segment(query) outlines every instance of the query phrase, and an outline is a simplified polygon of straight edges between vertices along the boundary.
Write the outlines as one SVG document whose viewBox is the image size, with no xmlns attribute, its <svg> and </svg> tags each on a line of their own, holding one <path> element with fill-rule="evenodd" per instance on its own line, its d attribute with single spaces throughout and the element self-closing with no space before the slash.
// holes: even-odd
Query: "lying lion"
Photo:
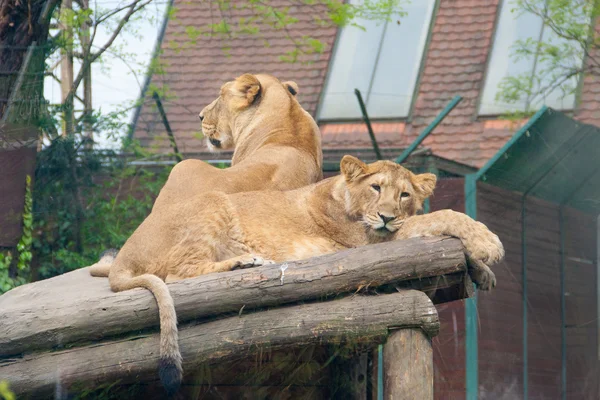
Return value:
<svg viewBox="0 0 600 400">
<path fill-rule="evenodd" d="M 221 88 L 219 97 L 201 111 L 202 130 L 211 149 L 217 150 L 234 148 L 232 167 L 221 170 L 201 160 L 189 159 L 178 163 L 172 170 L 153 207 L 153 212 L 206 192 L 217 190 L 227 194 L 257 190 L 291 190 L 314 183 L 322 179 L 322 156 L 320 131 L 313 118 L 301 107 L 296 98 L 298 87 L 294 81 L 281 82 L 273 76 L 244 74 L 233 81 L 225 83 Z M 116 252 L 111 250 L 89 269 L 92 276 L 107 277 Z"/>
<path fill-rule="evenodd" d="M 488 290 L 495 286 L 495 276 L 488 266 L 503 259 L 504 251 L 501 242 L 486 226 L 461 213 L 445 210 L 416 216 L 426 198 L 432 194 L 436 181 L 435 174 L 416 175 L 391 161 L 379 161 L 368 165 L 351 156 L 345 156 L 341 163 L 341 175 L 310 186 L 287 192 L 261 191 L 226 195 L 221 192 L 206 193 L 172 206 L 153 211 L 128 240 L 115 260 L 109 278 L 111 288 L 117 292 L 142 286 L 152 291 L 157 300 L 160 314 L 160 377 L 169 392 L 176 390 L 182 377 L 181 357 L 178 346 L 176 313 L 165 281 L 174 280 L 270 263 L 307 258 L 366 244 L 420 236 L 451 235 L 461 239 L 473 269 L 472 276 L 481 289 Z"/>
</svg>

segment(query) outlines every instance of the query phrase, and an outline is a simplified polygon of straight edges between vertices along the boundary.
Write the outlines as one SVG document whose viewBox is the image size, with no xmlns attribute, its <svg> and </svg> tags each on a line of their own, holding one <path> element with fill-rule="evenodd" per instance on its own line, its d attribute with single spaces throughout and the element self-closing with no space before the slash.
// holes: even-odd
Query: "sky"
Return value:
<svg viewBox="0 0 600 400">
<path fill-rule="evenodd" d="M 131 24 L 130 28 L 137 32 L 122 32 L 111 47 L 127 54 L 132 61 L 126 63 L 114 54 L 105 51 L 101 64 L 93 63 L 92 72 L 92 100 L 94 110 L 100 109 L 104 112 L 115 111 L 135 101 L 139 98 L 142 87 L 144 83 L 146 71 L 151 58 L 162 22 L 167 1 L 161 0 L 156 0 L 148 6 L 146 15 Z M 47 77 L 45 83 L 45 97 L 53 104 L 60 103 L 60 84 L 51 77 Z M 109 148 L 116 149 L 120 147 L 119 140 L 111 139 L 100 133 L 95 135 L 96 147 L 104 149 Z M 113 8 L 128 4 L 128 2 L 113 0 L 93 0 L 93 9 L 104 9 Z M 99 31 L 94 42 L 101 46 L 109 39 L 109 32 Z M 123 118 L 123 122 L 131 122 L 133 109 Z M 56 68 L 55 73 L 60 79 L 60 68 Z M 75 62 L 75 75 L 80 67 Z M 81 104 L 76 104 L 76 110 L 81 108 Z"/>
</svg>

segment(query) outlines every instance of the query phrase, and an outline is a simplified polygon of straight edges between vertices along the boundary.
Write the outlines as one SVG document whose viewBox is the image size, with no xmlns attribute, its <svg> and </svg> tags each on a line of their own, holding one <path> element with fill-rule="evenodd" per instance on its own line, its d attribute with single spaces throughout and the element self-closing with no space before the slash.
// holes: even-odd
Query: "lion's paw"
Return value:
<svg viewBox="0 0 600 400">
<path fill-rule="evenodd" d="M 257 255 L 251 254 L 249 255 L 240 257 L 236 262 L 232 268 L 232 270 L 247 268 L 271 264 L 274 264 L 274 261 L 266 259 Z"/>
<path fill-rule="evenodd" d="M 504 257 L 505 253 L 503 245 L 497 235 L 490 231 L 485 225 L 478 222 L 477 224 L 467 238 L 463 238 L 462 241 L 468 256 L 472 259 L 480 261 L 488 265 L 493 265 L 501 261 Z"/>
<path fill-rule="evenodd" d="M 496 279 L 495 275 L 489 267 L 501 261 L 504 257 L 505 253 L 503 245 L 497 235 L 492 232 L 482 223 L 476 222 L 475 226 L 471 227 L 468 237 L 462 239 L 469 262 L 469 269 L 472 280 L 477 283 L 479 288 L 483 290 L 490 290 L 496 286 Z"/>
<path fill-rule="evenodd" d="M 469 259 L 469 273 L 473 281 L 477 284 L 479 289 L 484 290 L 490 290 L 496 287 L 496 279 L 495 275 L 491 269 L 487 265 L 480 261 L 473 259 Z"/>
</svg>

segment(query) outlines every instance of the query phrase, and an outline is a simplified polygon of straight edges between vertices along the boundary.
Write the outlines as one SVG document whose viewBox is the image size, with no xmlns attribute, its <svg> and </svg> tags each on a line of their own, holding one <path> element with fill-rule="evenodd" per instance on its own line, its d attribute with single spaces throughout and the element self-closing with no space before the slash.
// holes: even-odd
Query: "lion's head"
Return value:
<svg viewBox="0 0 600 400">
<path fill-rule="evenodd" d="M 390 161 L 379 161 L 367 165 L 353 156 L 345 155 L 342 160 L 340 166 L 346 185 L 346 210 L 351 217 L 362 221 L 371 232 L 378 236 L 386 236 L 398 230 L 405 219 L 416 214 L 422 208 L 424 200 L 432 194 L 436 183 L 436 175 L 429 173 L 415 174 L 400 165 Z"/>
<path fill-rule="evenodd" d="M 260 75 L 244 74 L 233 81 L 227 82 L 221 86 L 219 97 L 201 111 L 199 117 L 202 123 L 202 131 L 207 140 L 207 144 L 210 150 L 223 150 L 233 148 L 236 140 L 235 133 L 236 126 L 245 126 L 256 112 L 264 92 L 268 89 L 270 96 L 295 96 L 298 91 L 297 83 L 290 81 L 284 83 L 269 75 Z"/>
</svg>

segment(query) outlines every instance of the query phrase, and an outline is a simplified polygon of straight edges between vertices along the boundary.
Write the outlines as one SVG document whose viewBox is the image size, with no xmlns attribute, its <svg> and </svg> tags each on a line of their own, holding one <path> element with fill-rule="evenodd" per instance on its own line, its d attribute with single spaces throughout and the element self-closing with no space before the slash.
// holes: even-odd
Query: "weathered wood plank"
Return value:
<svg viewBox="0 0 600 400">
<path fill-rule="evenodd" d="M 459 240 L 451 238 L 416 238 L 361 247 L 310 259 L 288 263 L 288 267 L 282 272 L 280 264 L 208 275 L 169 284 L 169 288 L 173 296 L 180 323 L 198 318 L 239 311 L 247 312 L 258 307 L 274 306 L 315 299 L 323 299 L 327 296 L 356 291 L 362 288 L 371 288 L 402 281 L 412 281 L 411 288 L 417 288 L 422 284 L 431 289 L 430 277 L 462 273 L 466 270 L 463 248 Z M 91 278 L 86 268 L 47 280 L 18 287 L 0 297 L 0 357 L 47 349 L 57 349 L 69 344 L 101 340 L 109 337 L 159 326 L 156 303 L 151 293 L 141 288 L 118 293 L 111 292 L 106 278 Z M 435 278 L 439 282 L 450 282 L 454 285 L 459 278 L 455 276 L 446 280 Z"/>
<path fill-rule="evenodd" d="M 433 352 L 430 337 L 420 329 L 402 329 L 391 334 L 383 348 L 384 375 L 384 398 L 392 400 L 410 400 L 414 399 L 425 400 L 433 400 Z"/>
<path fill-rule="evenodd" d="M 347 342 L 361 344 L 384 340 L 391 328 L 420 328 L 429 335 L 436 335 L 439 329 L 439 323 L 435 307 L 422 291 L 405 290 L 397 293 L 377 296 L 366 296 L 356 295 L 337 300 L 285 307 L 212 321 L 197 325 L 188 325 L 181 328 L 179 341 L 184 363 L 184 371 L 190 372 L 204 363 L 212 363 L 247 357 L 251 354 L 266 348 L 274 349 L 310 344 L 343 343 Z M 92 345 L 54 352 L 37 353 L 16 359 L 5 359 L 0 361 L 0 376 L 9 382 L 11 389 L 18 395 L 42 397 L 52 393 L 59 384 L 63 391 L 69 388 L 97 387 L 101 382 L 141 382 L 145 379 L 156 379 L 159 359 L 159 333 L 132 336 L 126 339 L 97 343 Z"/>
</svg>

